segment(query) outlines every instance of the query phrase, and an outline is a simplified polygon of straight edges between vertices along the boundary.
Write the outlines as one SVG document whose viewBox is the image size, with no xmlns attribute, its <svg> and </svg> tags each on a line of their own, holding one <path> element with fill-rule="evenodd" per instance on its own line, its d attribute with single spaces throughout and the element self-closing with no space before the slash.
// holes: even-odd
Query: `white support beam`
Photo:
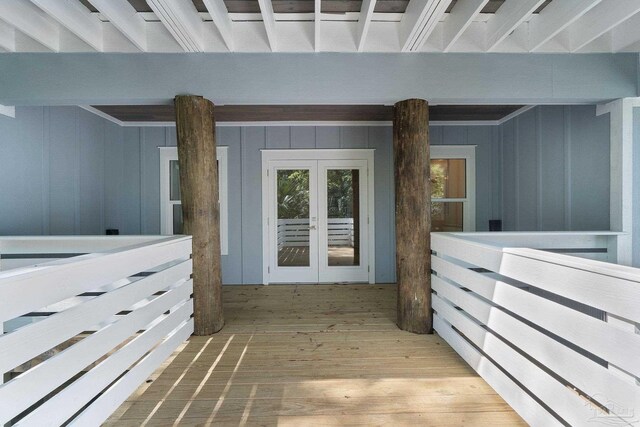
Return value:
<svg viewBox="0 0 640 427">
<path fill-rule="evenodd" d="M 0 103 L 0 115 L 3 115 L 11 118 L 15 118 L 15 107 L 13 106 L 9 106 L 1 105 Z"/>
<path fill-rule="evenodd" d="M 139 49 L 144 52 L 147 51 L 147 41 L 146 22 L 136 11 L 127 0 L 91 0 L 91 4 L 105 17 L 128 39 Z"/>
<path fill-rule="evenodd" d="M 277 45 L 275 25 L 275 18 L 272 4 L 271 0 L 258 0 L 259 5 L 268 41 L 272 52 L 277 51 Z"/>
<path fill-rule="evenodd" d="M 5 23 L 0 21 L 0 48 L 13 53 L 16 49 L 15 34 L 15 29 L 11 26 Z"/>
<path fill-rule="evenodd" d="M 529 51 L 536 51 L 547 42 L 582 16 L 603 0 L 564 0 L 559 2 L 552 2 L 548 5 L 536 16 L 532 18 L 529 28 Z"/>
<path fill-rule="evenodd" d="M 365 43 L 375 8 L 376 0 L 363 0 L 361 8 L 360 15 L 358 22 L 357 43 L 357 48 L 358 52 L 362 52 L 364 48 Z"/>
<path fill-rule="evenodd" d="M 490 19 L 487 23 L 486 34 L 486 51 L 492 51 L 523 22 L 529 18 L 536 9 L 538 9 L 545 0 L 512 0 L 504 3 Z"/>
<path fill-rule="evenodd" d="M 615 52 L 629 51 L 636 46 L 640 45 L 640 12 L 619 25 L 612 30 L 611 35 L 612 51 Z"/>
<path fill-rule="evenodd" d="M 149 6 L 183 49 L 188 52 L 204 52 L 204 43 L 203 38 L 204 24 L 193 3 L 189 0 L 146 0 Z"/>
<path fill-rule="evenodd" d="M 79 38 L 85 42 L 94 49 L 99 52 L 103 51 L 103 27 L 101 21 L 79 2 L 54 0 L 30 0 L 37 6 Z"/>
<path fill-rule="evenodd" d="M 2 0 L 0 3 L 0 20 L 2 20 L 16 29 L 32 38 L 49 49 L 56 52 L 59 51 L 60 46 L 59 25 L 54 21 L 43 11 L 31 3 L 18 0 Z"/>
<path fill-rule="evenodd" d="M 448 53 L 456 42 L 485 6 L 489 0 L 459 0 L 453 8 L 444 24 L 443 35 L 443 51 Z"/>
<path fill-rule="evenodd" d="M 433 31 L 438 23 L 441 19 L 452 0 L 410 0 L 410 1 L 400 23 L 400 40 L 402 48 L 402 52 L 417 51 L 422 47 Z"/>
<path fill-rule="evenodd" d="M 224 0 L 203 0 L 206 7 L 212 19 L 224 41 L 229 51 L 233 51 L 234 47 L 232 33 L 232 22 L 227 9 L 223 1 Z"/>
<path fill-rule="evenodd" d="M 315 0 L 314 3 L 314 52 L 320 52 L 321 34 L 321 0 Z"/>
<path fill-rule="evenodd" d="M 561 35 L 567 35 L 569 42 L 569 49 L 573 52 L 578 51 L 593 41 L 614 28 L 640 11 L 640 0 L 604 0 L 586 13 L 576 22 L 563 31 Z"/>
</svg>

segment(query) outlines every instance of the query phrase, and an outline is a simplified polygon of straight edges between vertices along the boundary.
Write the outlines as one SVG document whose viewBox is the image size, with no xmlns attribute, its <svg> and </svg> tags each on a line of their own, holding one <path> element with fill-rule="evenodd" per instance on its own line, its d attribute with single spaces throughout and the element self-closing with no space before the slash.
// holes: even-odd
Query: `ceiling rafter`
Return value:
<svg viewBox="0 0 640 427">
<path fill-rule="evenodd" d="M 578 51 L 601 36 L 608 32 L 640 11 L 640 0 L 604 0 L 586 13 L 577 21 L 562 32 L 559 36 L 566 35 L 569 41 L 569 50 L 572 52 Z"/>
<path fill-rule="evenodd" d="M 640 13 L 639 12 L 612 30 L 612 35 L 611 40 L 613 52 L 619 52 L 629 50 L 635 45 L 640 45 Z"/>
<path fill-rule="evenodd" d="M 10 52 L 15 52 L 16 50 L 15 29 L 11 26 L 0 21 L 0 48 Z"/>
<path fill-rule="evenodd" d="M 314 3 L 314 52 L 320 52 L 321 35 L 320 30 L 321 32 L 321 0 L 315 0 Z"/>
<path fill-rule="evenodd" d="M 359 53 L 363 51 L 367 35 L 370 27 L 373 14 L 375 8 L 376 0 L 363 0 L 361 8 L 360 16 L 358 22 L 357 45 L 357 49 Z"/>
<path fill-rule="evenodd" d="M 204 43 L 203 38 L 204 24 L 193 3 L 189 0 L 146 0 L 149 6 L 183 49 L 188 52 L 204 52 Z"/>
<path fill-rule="evenodd" d="M 19 31 L 27 35 L 54 52 L 58 52 L 60 48 L 59 26 L 57 22 L 53 21 L 46 13 L 31 3 L 18 0 L 2 0 L 0 3 L 0 19 L 12 26 Z"/>
<path fill-rule="evenodd" d="M 487 4 L 489 0 L 458 0 L 444 23 L 443 32 L 443 52 L 449 52 L 453 46 L 460 37 Z"/>
<path fill-rule="evenodd" d="M 400 23 L 400 39 L 402 52 L 417 51 L 422 47 L 437 25 L 453 0 L 410 0 L 406 10 Z"/>
<path fill-rule="evenodd" d="M 67 29 L 94 49 L 99 52 L 103 51 L 103 27 L 102 22 L 80 3 L 76 2 L 53 0 L 30 0 L 37 6 Z"/>
<path fill-rule="evenodd" d="M 532 15 L 534 11 L 540 7 L 545 0 L 520 0 L 505 2 L 497 11 L 493 17 L 487 22 L 486 35 L 486 51 L 492 51 L 521 24 Z"/>
<path fill-rule="evenodd" d="M 272 4 L 271 0 L 258 0 L 259 5 L 268 41 L 270 47 L 272 52 L 277 51 L 277 45 L 275 23 L 275 18 Z"/>
<path fill-rule="evenodd" d="M 202 0 L 226 45 L 230 52 L 234 50 L 232 27 L 232 21 L 229 15 L 227 8 L 222 0 Z"/>
<path fill-rule="evenodd" d="M 146 22 L 136 11 L 127 0 L 91 0 L 91 4 L 105 17 L 128 39 L 141 51 L 147 51 L 147 39 Z"/>
<path fill-rule="evenodd" d="M 536 16 L 531 21 L 529 25 L 529 50 L 533 51 L 537 50 L 556 35 L 569 26 L 603 0 L 564 0 L 557 2 L 552 2 L 546 7 Z"/>
</svg>

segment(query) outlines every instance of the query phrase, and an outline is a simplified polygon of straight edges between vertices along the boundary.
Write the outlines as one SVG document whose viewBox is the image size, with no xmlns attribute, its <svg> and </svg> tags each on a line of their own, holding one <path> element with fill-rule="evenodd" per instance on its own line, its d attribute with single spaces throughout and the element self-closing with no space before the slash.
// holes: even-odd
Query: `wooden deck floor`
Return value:
<svg viewBox="0 0 640 427">
<path fill-rule="evenodd" d="M 211 425 L 318 426 L 334 425 L 389 426 L 472 426 L 525 425 L 519 416 L 437 335 L 421 336 L 399 331 L 395 325 L 395 285 L 274 285 L 266 287 L 225 287 L 224 296 L 227 324 L 222 332 L 212 337 L 194 337 L 159 370 L 112 417 L 106 425 L 130 426 Z"/>
</svg>

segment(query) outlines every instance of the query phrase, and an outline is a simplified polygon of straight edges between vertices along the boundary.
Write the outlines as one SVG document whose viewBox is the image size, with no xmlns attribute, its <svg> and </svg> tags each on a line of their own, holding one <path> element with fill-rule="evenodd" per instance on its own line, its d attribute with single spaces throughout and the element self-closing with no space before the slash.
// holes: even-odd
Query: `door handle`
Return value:
<svg viewBox="0 0 640 427">
<path fill-rule="evenodd" d="M 313 225 L 307 228 L 310 230 L 314 230 L 317 228 L 315 227 L 317 226 Z"/>
</svg>

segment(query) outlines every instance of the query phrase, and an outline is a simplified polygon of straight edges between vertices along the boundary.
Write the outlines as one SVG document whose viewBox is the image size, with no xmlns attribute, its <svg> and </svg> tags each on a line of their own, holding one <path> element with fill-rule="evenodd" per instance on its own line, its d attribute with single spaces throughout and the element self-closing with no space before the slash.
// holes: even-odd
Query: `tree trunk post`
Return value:
<svg viewBox="0 0 640 427">
<path fill-rule="evenodd" d="M 410 99 L 396 103 L 394 107 L 393 136 L 395 183 L 397 302 L 397 324 L 400 329 L 421 334 L 432 333 L 430 240 L 431 220 L 431 197 L 430 164 L 428 133 L 428 102 L 420 99 Z"/>
<path fill-rule="evenodd" d="M 175 97 L 175 103 L 181 199 L 185 234 L 192 236 L 193 254 L 194 331 L 194 335 L 210 335 L 221 330 L 224 324 L 222 298 L 219 198 L 215 131 L 214 104 L 201 96 L 180 95 Z"/>
</svg>

